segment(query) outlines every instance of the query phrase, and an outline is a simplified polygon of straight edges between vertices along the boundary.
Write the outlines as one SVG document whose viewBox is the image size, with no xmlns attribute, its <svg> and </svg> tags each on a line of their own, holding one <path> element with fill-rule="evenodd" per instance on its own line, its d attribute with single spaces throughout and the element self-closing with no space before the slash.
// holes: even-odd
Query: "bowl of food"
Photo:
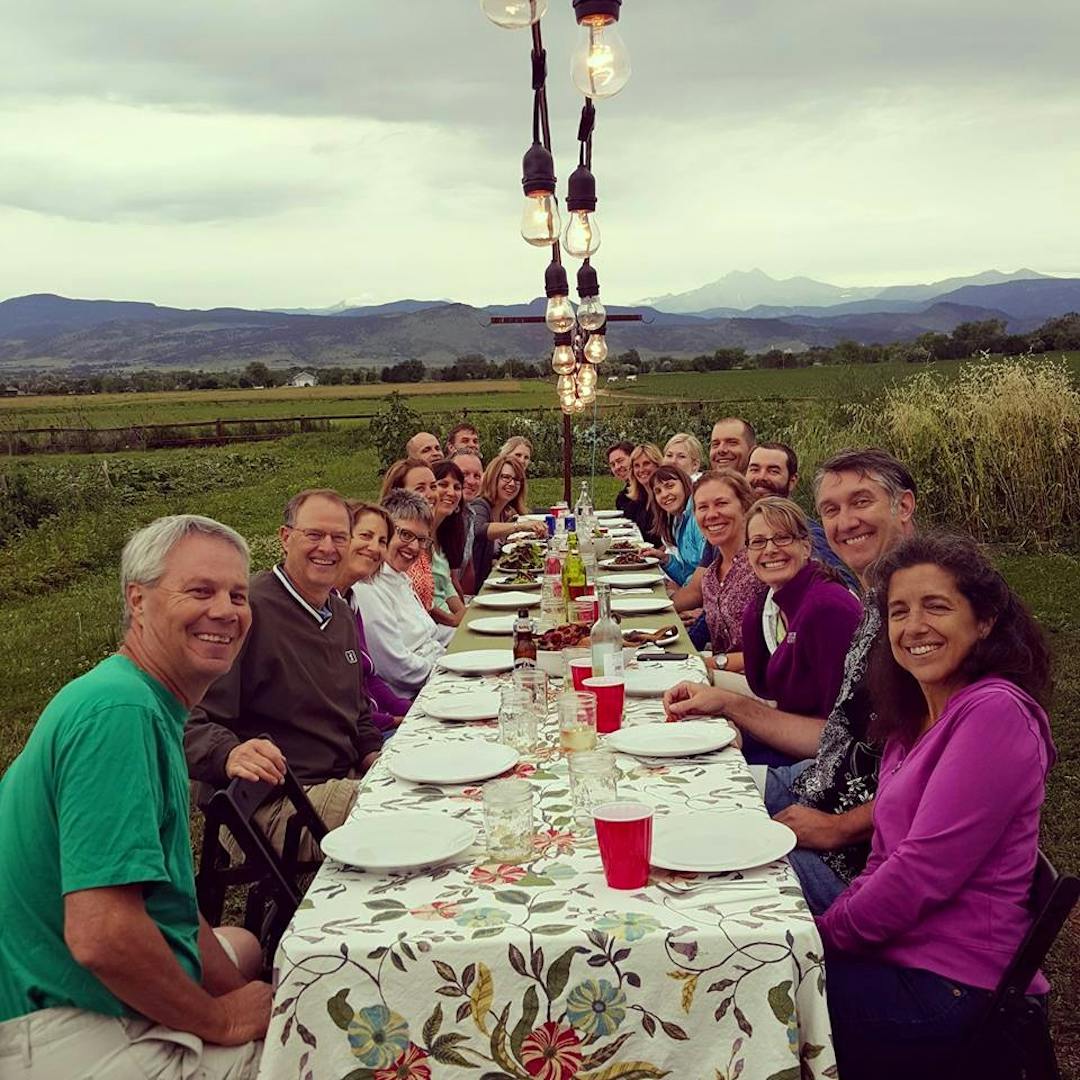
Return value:
<svg viewBox="0 0 1080 1080">
<path fill-rule="evenodd" d="M 576 624 L 564 624 L 543 632 L 538 639 L 537 666 L 551 675 L 566 676 L 566 669 L 563 649 L 585 647 L 590 646 L 589 627 Z"/>
</svg>

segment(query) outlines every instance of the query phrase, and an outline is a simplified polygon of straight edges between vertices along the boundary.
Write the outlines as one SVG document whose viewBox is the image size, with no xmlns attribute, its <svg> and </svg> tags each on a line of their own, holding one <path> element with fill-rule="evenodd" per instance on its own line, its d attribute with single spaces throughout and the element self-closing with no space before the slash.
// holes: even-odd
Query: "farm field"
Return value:
<svg viewBox="0 0 1080 1080">
<path fill-rule="evenodd" d="M 421 414 L 490 409 L 513 411 L 551 407 L 554 396 L 549 380 L 488 380 L 468 382 L 314 387 L 306 389 L 287 388 L 220 390 L 0 398 L 0 431 L 41 427 L 101 428 L 238 419 L 328 415 L 371 414 L 378 410 L 381 400 L 395 389 L 408 399 L 411 409 Z M 982 361 L 950 361 L 916 366 L 900 363 L 779 370 L 755 370 L 703 373 L 691 372 L 658 373 L 639 376 L 635 383 L 600 384 L 599 399 L 601 406 L 669 401 L 728 401 L 735 403 L 761 399 L 859 401 L 872 397 L 886 386 L 919 371 L 931 370 L 950 377 Z M 1063 355 L 1074 374 L 1080 375 L 1079 352 Z"/>
</svg>

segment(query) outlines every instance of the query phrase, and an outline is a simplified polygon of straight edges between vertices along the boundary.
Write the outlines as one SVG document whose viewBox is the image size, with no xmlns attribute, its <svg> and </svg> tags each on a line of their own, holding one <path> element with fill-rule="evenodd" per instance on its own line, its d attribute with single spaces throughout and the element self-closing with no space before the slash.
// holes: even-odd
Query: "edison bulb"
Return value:
<svg viewBox="0 0 1080 1080">
<path fill-rule="evenodd" d="M 577 372 L 576 379 L 579 389 L 590 388 L 595 388 L 597 381 L 597 376 L 596 369 L 590 364 L 585 364 Z"/>
<path fill-rule="evenodd" d="M 564 248 L 572 257 L 584 259 L 594 255 L 600 247 L 601 237 L 598 221 L 594 212 L 583 210 L 575 210 L 570 213 L 562 238 Z"/>
<path fill-rule="evenodd" d="M 590 331 L 598 330 L 606 320 L 606 309 L 597 296 L 585 298 L 579 306 L 577 315 L 578 321 L 583 329 Z"/>
<path fill-rule="evenodd" d="M 557 381 L 557 392 L 560 398 L 568 394 L 573 395 L 575 386 L 575 381 L 572 375 L 568 373 L 560 375 Z"/>
<path fill-rule="evenodd" d="M 499 27 L 509 29 L 522 29 L 536 23 L 548 10 L 548 0 L 481 0 L 481 7 L 485 15 Z"/>
<path fill-rule="evenodd" d="M 556 295 L 548 299 L 545 316 L 546 325 L 551 332 L 557 334 L 569 332 L 575 324 L 575 315 L 573 307 L 566 295 Z"/>
<path fill-rule="evenodd" d="M 591 334 L 584 348 L 584 355 L 589 362 L 594 365 L 599 365 L 608 357 L 608 347 L 606 343 L 605 336 L 600 334 Z"/>
<path fill-rule="evenodd" d="M 629 55 L 615 21 L 604 15 L 582 21 L 582 40 L 572 59 L 572 76 L 575 86 L 588 98 L 607 98 L 615 95 L 625 86 L 630 76 L 631 68 Z"/>
<path fill-rule="evenodd" d="M 542 191 L 525 196 L 520 231 L 523 238 L 531 245 L 541 247 L 557 242 L 560 232 L 561 221 L 554 193 Z"/>
<path fill-rule="evenodd" d="M 572 408 L 574 413 L 581 413 L 585 411 L 586 403 L 580 396 L 574 399 Z"/>
<path fill-rule="evenodd" d="M 576 360 L 572 346 L 567 345 L 558 345 L 554 350 L 551 363 L 553 371 L 560 376 L 572 376 L 576 367 Z"/>
</svg>

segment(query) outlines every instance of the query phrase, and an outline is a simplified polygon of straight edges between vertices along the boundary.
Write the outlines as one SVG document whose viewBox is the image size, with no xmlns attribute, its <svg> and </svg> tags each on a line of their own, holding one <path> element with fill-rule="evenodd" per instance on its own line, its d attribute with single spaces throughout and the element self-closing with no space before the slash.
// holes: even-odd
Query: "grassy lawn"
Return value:
<svg viewBox="0 0 1080 1080">
<path fill-rule="evenodd" d="M 238 474 L 240 483 L 223 482 L 211 465 L 227 451 L 150 452 L 131 459 L 153 464 L 183 463 L 195 481 L 166 492 L 153 484 L 143 494 L 72 510 L 0 549 L 0 773 L 19 751 L 44 703 L 67 681 L 85 671 L 115 647 L 120 606 L 116 578 L 119 551 L 129 531 L 164 513 L 198 511 L 229 523 L 250 539 L 257 564 L 269 564 L 276 554 L 274 536 L 285 501 L 302 486 L 331 486 L 353 496 L 372 497 L 377 491 L 376 461 L 371 450 L 360 449 L 351 431 L 295 437 L 255 451 L 257 468 Z M 1055 657 L 1056 693 L 1052 716 L 1059 757 L 1049 786 L 1043 820 L 1043 845 L 1060 870 L 1080 871 L 1080 657 L 1080 558 L 1068 555 L 1035 555 L 998 551 L 995 556 L 1003 573 L 1032 607 L 1050 637 Z M 1054 1019 L 1058 1047 L 1067 1075 L 1080 1076 L 1080 1020 L 1071 1005 L 1080 999 L 1080 920 L 1075 919 L 1054 950 L 1048 971 L 1055 986 Z M 561 480 L 546 478 L 530 483 L 530 502 L 544 506 L 561 494 Z M 598 478 L 594 489 L 600 505 L 611 505 L 616 485 L 610 478 Z M 218 479 L 199 484 L 200 468 Z M 103 458 L 77 458 L 98 468 Z M 110 467 L 122 456 L 109 456 Z"/>
</svg>

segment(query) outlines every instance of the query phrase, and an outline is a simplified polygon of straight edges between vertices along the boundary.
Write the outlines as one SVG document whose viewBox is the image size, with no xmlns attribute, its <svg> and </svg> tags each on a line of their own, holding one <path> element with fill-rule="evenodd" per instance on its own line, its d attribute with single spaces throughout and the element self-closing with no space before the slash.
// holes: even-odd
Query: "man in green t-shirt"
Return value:
<svg viewBox="0 0 1080 1080">
<path fill-rule="evenodd" d="M 159 519 L 133 536 L 122 553 L 121 582 L 125 604 L 125 635 L 119 651 L 62 689 L 45 708 L 23 750 L 0 783 L 0 1076 L 47 1079 L 128 1076 L 239 1078 L 254 1077 L 271 1007 L 271 987 L 252 978 L 259 962 L 257 942 L 240 930 L 221 941 L 198 915 L 189 835 L 187 772 L 182 743 L 185 718 L 213 680 L 229 670 L 250 626 L 247 546 L 236 532 L 207 518 L 186 515 Z"/>
</svg>

